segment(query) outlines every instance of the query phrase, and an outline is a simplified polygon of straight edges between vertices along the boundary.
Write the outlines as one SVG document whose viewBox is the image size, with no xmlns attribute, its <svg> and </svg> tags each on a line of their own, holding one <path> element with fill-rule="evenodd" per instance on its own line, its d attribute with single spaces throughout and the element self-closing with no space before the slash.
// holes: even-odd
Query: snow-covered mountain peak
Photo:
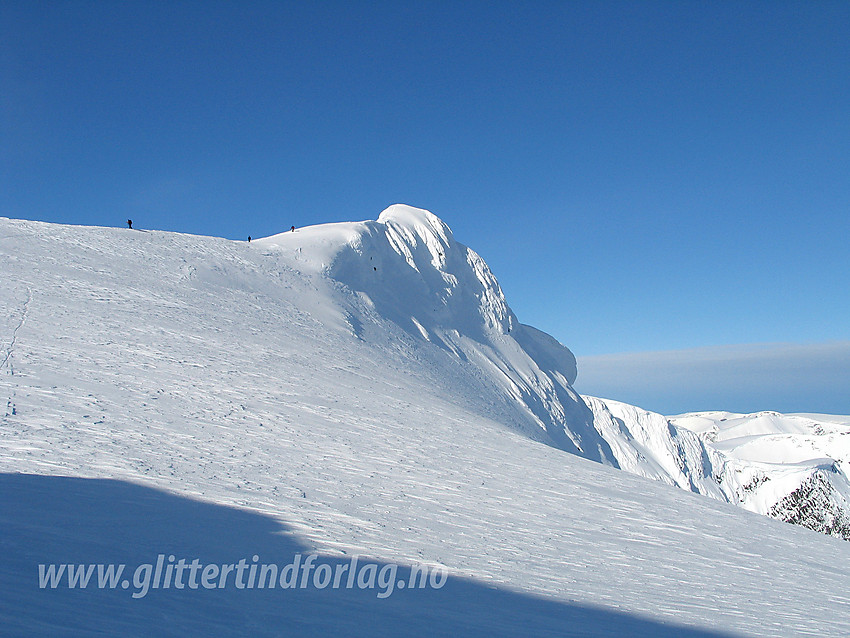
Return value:
<svg viewBox="0 0 850 638">
<path fill-rule="evenodd" d="M 482 258 L 463 244 L 455 241 L 451 229 L 438 217 L 428 211 L 397 203 L 385 209 L 375 221 L 336 223 L 308 227 L 258 240 L 258 245 L 290 252 L 306 270 L 320 271 L 365 296 L 383 317 L 391 319 L 412 334 L 430 339 L 433 331 L 453 331 L 480 339 L 484 338 L 484 333 L 507 334 L 519 324 L 508 306 L 498 282 Z"/>
<path fill-rule="evenodd" d="M 457 250 L 451 229 L 439 217 L 426 210 L 400 204 L 387 207 L 379 216 L 376 223 L 385 225 L 384 231 L 393 249 L 404 257 L 410 267 L 420 272 L 424 269 L 433 268 L 444 272 L 450 251 Z M 444 277 L 449 284 L 457 282 Z"/>
<path fill-rule="evenodd" d="M 378 223 L 396 226 L 414 234 L 429 243 L 435 240 L 448 249 L 454 242 L 452 231 L 446 223 L 436 215 L 429 211 L 403 204 L 394 204 L 383 210 L 377 218 Z"/>
<path fill-rule="evenodd" d="M 593 413 L 572 388 L 576 359 L 552 337 L 515 321 L 485 263 L 425 214 L 399 206 L 377 220 L 306 227 L 252 243 L 155 231 L 65 226 L 0 218 L 0 388 L 6 408 L 0 415 L 0 543 L 15 548 L 0 575 L 0 591 L 13 593 L 9 605 L 0 605 L 0 625 L 10 634 L 226 635 L 250 626 L 260 635 L 331 633 L 335 635 L 552 635 L 709 636 L 703 627 L 747 636 L 850 635 L 845 601 L 850 545 L 756 516 L 584 460 L 591 459 L 832 534 L 850 533 L 845 483 L 850 417 L 812 417 L 811 435 L 792 435 L 810 448 L 805 466 L 750 461 L 753 444 L 728 412 L 704 428 L 715 440 L 628 405 L 589 399 Z M 450 579 L 444 590 L 401 587 L 386 601 L 373 589 L 293 589 L 239 590 L 236 561 L 286 566 L 309 552 L 319 556 L 311 574 L 360 556 L 395 579 L 421 565 L 445 566 Z M 183 556 L 232 569 L 226 588 L 207 593 L 154 586 L 145 600 L 135 600 L 129 587 L 71 592 L 71 564 L 114 562 L 141 567 L 173 551 L 175 579 Z M 33 585 L 37 564 L 67 566 L 68 586 L 42 591 Z M 766 433 L 760 459 L 794 449 Z M 712 447 L 717 442 L 736 446 L 736 457 Z"/>
<path fill-rule="evenodd" d="M 436 345 L 454 358 L 482 371 L 490 384 L 523 408 L 523 421 L 530 415 L 539 430 L 547 432 L 547 440 L 556 446 L 615 466 L 610 448 L 593 427 L 592 414 L 571 387 L 577 375 L 574 354 L 551 337 L 519 322 L 507 303 L 498 282 L 482 257 L 454 239 L 451 229 L 439 217 L 423 209 L 397 204 L 385 209 L 375 221 L 319 225 L 285 233 L 255 242 L 261 246 L 289 253 L 306 271 L 318 272 L 339 284 L 350 293 L 345 310 L 357 336 L 368 335 L 370 327 L 390 321 L 416 340 Z"/>
</svg>

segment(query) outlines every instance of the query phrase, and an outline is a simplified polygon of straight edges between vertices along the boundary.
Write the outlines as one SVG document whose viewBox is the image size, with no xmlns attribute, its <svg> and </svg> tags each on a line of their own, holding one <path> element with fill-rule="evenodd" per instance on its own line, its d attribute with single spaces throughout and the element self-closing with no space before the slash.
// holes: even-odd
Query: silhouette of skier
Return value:
<svg viewBox="0 0 850 638">
<path fill-rule="evenodd" d="M 291 232 L 294 232 L 295 230 L 295 226 L 293 226 L 295 225 L 291 226 Z"/>
<path fill-rule="evenodd" d="M 250 234 L 247 239 L 248 243 L 250 243 L 252 238 L 251 238 Z"/>
<path fill-rule="evenodd" d="M 127 220 L 128 228 L 131 229 L 132 229 L 132 220 L 130 219 Z"/>
</svg>

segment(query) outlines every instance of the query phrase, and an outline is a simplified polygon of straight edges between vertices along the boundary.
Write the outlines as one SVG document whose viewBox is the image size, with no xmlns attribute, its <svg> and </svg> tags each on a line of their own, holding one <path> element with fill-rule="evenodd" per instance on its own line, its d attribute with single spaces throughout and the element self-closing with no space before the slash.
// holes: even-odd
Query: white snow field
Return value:
<svg viewBox="0 0 850 638">
<path fill-rule="evenodd" d="M 414 635 L 419 636 L 850 636 L 850 543 L 747 511 L 727 502 L 717 481 L 675 463 L 710 448 L 683 427 L 645 454 L 653 434 L 605 437 L 598 404 L 593 412 L 572 389 L 576 362 L 569 351 L 541 332 L 518 323 L 483 259 L 454 240 L 448 228 L 430 212 L 394 205 L 374 221 L 317 226 L 249 243 L 163 232 L 66 226 L 0 219 L 0 398 L 5 406 L 0 429 L 0 633 L 12 636 Z M 368 588 L 238 588 L 154 588 L 142 595 L 133 577 L 110 587 L 40 586 L 39 565 L 126 564 L 128 570 L 171 556 L 204 565 L 287 563 L 310 552 L 335 569 L 357 555 L 383 569 L 397 564 L 399 582 L 422 565 L 447 569 L 444 587 L 395 588 L 389 596 Z M 629 458 L 659 481 L 621 471 Z M 687 452 L 667 454 L 670 439 Z M 714 500 L 678 488 L 682 487 L 715 494 Z"/>
</svg>

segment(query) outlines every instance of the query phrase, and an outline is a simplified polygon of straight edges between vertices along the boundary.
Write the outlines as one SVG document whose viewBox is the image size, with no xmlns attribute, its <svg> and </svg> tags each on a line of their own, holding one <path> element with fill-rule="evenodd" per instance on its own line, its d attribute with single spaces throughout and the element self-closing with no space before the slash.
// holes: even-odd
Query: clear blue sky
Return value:
<svg viewBox="0 0 850 638">
<path fill-rule="evenodd" d="M 45 2 L 0 0 L 0 215 L 79 224 L 122 225 L 129 216 L 137 226 L 230 237 L 263 236 L 297 225 L 375 217 L 388 204 L 402 202 L 433 210 L 490 263 L 519 319 L 550 332 L 581 357 L 755 343 L 816 344 L 850 339 L 850 2 Z M 840 403 L 810 399 L 800 410 L 839 411 Z M 580 366 L 579 390 L 604 395 L 605 381 L 582 388 Z M 743 401 L 717 408 L 760 409 Z M 646 406 L 666 411 L 663 397 Z"/>
</svg>

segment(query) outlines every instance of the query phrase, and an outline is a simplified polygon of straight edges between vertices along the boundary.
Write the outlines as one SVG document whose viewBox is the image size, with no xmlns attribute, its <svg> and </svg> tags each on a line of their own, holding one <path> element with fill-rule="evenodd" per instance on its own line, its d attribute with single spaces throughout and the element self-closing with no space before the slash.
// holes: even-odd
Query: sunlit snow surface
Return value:
<svg viewBox="0 0 850 638">
<path fill-rule="evenodd" d="M 592 412 L 571 388 L 575 360 L 541 333 L 518 323 L 481 258 L 456 242 L 441 221 L 416 209 L 393 207 L 376 221 L 318 227 L 248 243 L 151 231 L 74 227 L 0 219 L 0 350 L 3 415 L 0 443 L 0 537 L 8 562 L 0 572 L 0 631 L 13 635 L 665 635 L 850 635 L 850 544 L 617 469 L 635 446 L 605 441 Z M 213 591 L 161 590 L 134 601 L 126 591 L 38 590 L 37 563 L 152 562 L 160 552 L 228 563 L 260 553 L 262 561 L 287 563 L 294 553 L 310 550 L 333 562 L 359 553 L 381 563 L 445 565 L 452 574 L 445 589 L 398 592 L 381 601 L 370 592 L 337 590 Z M 670 460 L 652 458 L 661 479 Z"/>
<path fill-rule="evenodd" d="M 719 452 L 723 469 L 716 472 L 720 477 L 729 500 L 755 512 L 771 515 L 850 540 L 850 484 L 847 477 L 850 472 L 850 418 L 829 415 L 791 414 L 785 415 L 774 412 L 739 414 L 724 412 L 703 412 L 670 417 L 671 426 L 697 433 L 708 449 Z"/>
</svg>

